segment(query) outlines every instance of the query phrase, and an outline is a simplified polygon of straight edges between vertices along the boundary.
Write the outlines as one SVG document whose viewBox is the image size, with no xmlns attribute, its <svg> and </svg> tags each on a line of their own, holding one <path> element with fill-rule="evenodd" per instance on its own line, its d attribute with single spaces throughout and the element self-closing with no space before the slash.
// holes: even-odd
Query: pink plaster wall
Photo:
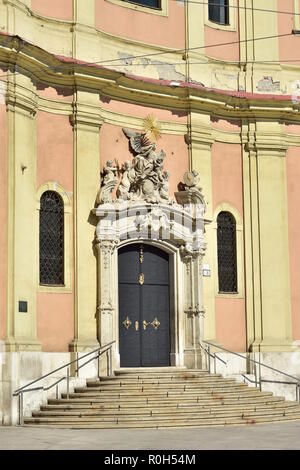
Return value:
<svg viewBox="0 0 300 470">
<path fill-rule="evenodd" d="M 38 88 L 38 93 L 41 98 L 44 98 L 52 100 L 61 100 L 69 102 L 73 102 L 73 93 L 71 89 L 61 88 L 48 87 L 44 88 L 40 85 L 39 90 Z"/>
<path fill-rule="evenodd" d="M 235 9 L 236 19 L 236 31 L 229 31 L 219 30 L 213 27 L 205 25 L 204 35 L 205 39 L 205 51 L 207 56 L 210 57 L 227 61 L 238 61 L 240 56 L 239 51 L 239 43 L 217 46 L 218 44 L 229 43 L 239 41 L 238 20 L 238 9 Z M 209 47 L 215 45 L 217 47 Z"/>
<path fill-rule="evenodd" d="M 234 351 L 244 352 L 246 349 L 246 330 L 245 303 L 244 299 L 215 298 L 216 340 L 224 347 Z"/>
<path fill-rule="evenodd" d="M 213 204 L 214 210 L 220 203 L 227 202 L 236 208 L 241 216 L 243 215 L 243 200 L 242 165 L 242 150 L 240 145 L 215 142 L 212 147 L 212 177 L 213 199 Z"/>
<path fill-rule="evenodd" d="M 164 169 L 170 172 L 170 184 L 169 191 L 170 197 L 173 196 L 179 182 L 183 180 L 183 176 L 189 165 L 188 151 L 183 136 L 173 135 L 164 135 L 157 141 L 157 150 L 164 149 L 166 153 L 166 158 L 164 164 Z M 105 124 L 101 127 L 100 136 L 100 158 L 101 170 L 108 159 L 113 159 L 111 160 L 117 159 L 120 165 L 127 160 L 132 161 L 133 156 L 129 149 L 128 140 L 124 134 L 121 127 Z"/>
<path fill-rule="evenodd" d="M 73 134 L 71 125 L 70 125 L 68 116 L 57 115 L 39 111 L 37 117 L 37 188 L 42 184 L 48 181 L 55 181 L 68 191 L 73 191 Z"/>
<path fill-rule="evenodd" d="M 38 112 L 37 119 L 37 187 L 46 182 L 51 181 L 57 181 L 66 191 L 73 192 L 73 136 L 72 129 L 67 116 L 56 115 L 44 112 Z M 74 336 L 74 302 L 73 293 L 37 293 L 37 335 L 44 351 L 68 351 L 68 345 Z"/>
<path fill-rule="evenodd" d="M 212 147 L 212 177 L 213 199 L 213 210 L 220 204 L 226 202 L 238 210 L 242 219 L 243 216 L 243 200 L 242 165 L 242 150 L 240 145 L 215 142 Z M 235 351 L 245 351 L 246 343 L 246 318 L 245 303 L 244 299 L 236 298 L 217 297 L 215 300 L 216 330 L 216 338 L 223 346 Z"/>
<path fill-rule="evenodd" d="M 211 117 L 211 126 L 212 128 L 231 132 L 240 132 L 241 128 L 240 121 L 238 120 L 229 120 L 219 119 L 212 116 Z"/>
<path fill-rule="evenodd" d="M 0 228 L 1 226 L 0 233 L 0 338 L 5 337 L 6 325 L 6 274 L 7 230 L 7 206 L 6 191 L 7 187 L 6 180 L 7 169 L 6 154 L 6 144 L 7 140 L 6 133 L 6 106 L 1 101 L 0 108 Z"/>
<path fill-rule="evenodd" d="M 176 109 L 172 110 L 153 108 L 148 107 L 124 102 L 111 99 L 107 99 L 106 97 L 101 97 L 101 107 L 110 111 L 119 113 L 125 115 L 129 115 L 135 117 L 144 118 L 150 114 L 154 115 L 159 121 L 172 121 L 177 122 L 181 124 L 187 124 L 187 112 Z"/>
<path fill-rule="evenodd" d="M 300 265 L 300 217 L 299 213 L 300 187 L 299 183 L 300 179 L 300 148 L 292 147 L 288 149 L 286 162 L 287 166 L 287 185 L 288 207 L 289 241 L 290 263 L 291 304 L 292 310 L 292 332 L 294 340 L 300 340 Z"/>
<path fill-rule="evenodd" d="M 285 126 L 285 132 L 288 134 L 300 135 L 300 125 L 290 124 L 286 125 Z"/>
<path fill-rule="evenodd" d="M 300 47 L 300 37 L 295 35 L 288 36 L 279 38 L 279 60 L 282 62 L 287 61 L 287 63 L 292 64 L 300 65 L 298 52 Z M 291 34 L 294 28 L 294 20 L 293 15 L 282 14 L 278 14 L 278 35 L 287 34 Z M 294 0 L 277 0 L 277 7 L 279 11 L 290 12 L 294 12 Z M 300 10 L 300 0 L 299 0 L 299 12 Z"/>
<path fill-rule="evenodd" d="M 72 294 L 37 293 L 37 323 L 38 341 L 41 342 L 43 351 L 56 352 L 65 352 L 69 350 L 68 345 L 74 338 L 74 320 L 73 311 L 74 307 L 73 296 Z"/>
<path fill-rule="evenodd" d="M 185 42 L 185 30 L 184 5 L 172 0 L 168 2 L 168 17 L 134 10 L 121 5 L 117 5 L 105 0 L 97 0 L 95 3 L 95 18 L 96 27 L 105 32 L 118 36 L 139 41 L 146 43 L 164 46 L 172 48 L 184 48 Z"/>
<path fill-rule="evenodd" d="M 31 9 L 35 12 L 41 15 L 48 17 L 64 20 L 72 20 L 73 16 L 73 0 L 50 0 L 52 1 L 44 0 L 31 0 Z"/>
</svg>

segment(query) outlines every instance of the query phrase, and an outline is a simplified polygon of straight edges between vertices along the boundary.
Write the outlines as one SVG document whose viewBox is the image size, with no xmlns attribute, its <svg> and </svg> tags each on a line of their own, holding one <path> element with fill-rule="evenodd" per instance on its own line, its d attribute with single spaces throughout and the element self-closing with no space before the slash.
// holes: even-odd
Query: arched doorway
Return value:
<svg viewBox="0 0 300 470">
<path fill-rule="evenodd" d="M 155 246 L 141 243 L 127 245 L 119 249 L 118 258 L 119 325 L 119 339 L 120 367 L 157 367 L 170 365 L 170 289 L 169 254 Z"/>
</svg>

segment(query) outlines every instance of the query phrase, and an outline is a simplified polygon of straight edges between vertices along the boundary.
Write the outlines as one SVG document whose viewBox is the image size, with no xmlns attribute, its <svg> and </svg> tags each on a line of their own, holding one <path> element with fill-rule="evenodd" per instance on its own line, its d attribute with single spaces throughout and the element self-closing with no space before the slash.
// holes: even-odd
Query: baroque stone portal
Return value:
<svg viewBox="0 0 300 470">
<path fill-rule="evenodd" d="M 185 365 L 189 367 L 200 367 L 202 362 L 200 343 L 203 332 L 203 321 L 204 313 L 202 287 L 202 260 L 206 247 L 204 236 L 204 230 L 206 205 L 199 184 L 199 174 L 195 171 L 189 171 L 185 173 L 183 182 L 178 185 L 179 191 L 174 194 L 175 199 L 169 197 L 169 174 L 164 170 L 163 166 L 166 155 L 164 150 L 156 151 L 156 144 L 149 141 L 145 134 L 123 129 L 124 134 L 129 140 L 130 148 L 134 156 L 133 161 L 126 161 L 120 169 L 117 162 L 108 161 L 104 167 L 101 176 L 101 186 L 97 197 L 98 207 L 94 210 L 98 220 L 96 232 L 96 244 L 98 263 L 98 305 L 97 309 L 98 337 L 100 344 L 106 344 L 118 338 L 118 274 L 117 270 L 118 248 L 126 244 L 138 242 L 152 244 L 169 253 L 172 267 L 171 280 L 171 351 L 170 364 L 175 365 Z M 116 341 L 114 360 L 115 367 L 120 364 L 119 348 Z"/>
</svg>

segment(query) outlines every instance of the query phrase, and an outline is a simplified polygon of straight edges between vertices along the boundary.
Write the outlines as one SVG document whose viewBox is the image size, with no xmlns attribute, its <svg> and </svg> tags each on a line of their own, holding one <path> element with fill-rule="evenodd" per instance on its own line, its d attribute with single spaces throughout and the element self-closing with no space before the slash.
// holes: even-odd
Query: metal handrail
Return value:
<svg viewBox="0 0 300 470">
<path fill-rule="evenodd" d="M 82 356 L 77 358 L 62 366 L 46 374 L 18 389 L 13 392 L 13 397 L 19 397 L 19 425 L 24 425 L 23 406 L 23 394 L 25 393 L 42 390 L 43 391 L 47 391 L 56 386 L 56 398 L 58 398 L 58 386 L 60 382 L 66 380 L 67 384 L 67 398 L 69 398 L 70 372 L 70 365 L 77 363 L 77 368 L 76 366 L 75 373 L 76 373 L 83 367 L 94 360 L 98 360 L 98 378 L 100 375 L 100 368 L 99 359 L 102 354 L 107 353 L 107 375 L 112 377 L 112 346 L 116 341 L 112 341 L 104 346 L 98 348 Z M 42 385 L 38 387 L 28 388 L 29 387 L 52 375 L 61 370 L 65 369 L 67 367 L 67 375 L 62 377 L 52 384 L 46 387 Z M 83 364 L 79 365 L 79 361 L 91 355 L 94 354 L 94 357 L 91 358 Z"/>
<path fill-rule="evenodd" d="M 227 365 L 227 362 L 218 357 L 216 353 L 211 353 L 210 347 L 213 347 L 231 354 L 239 357 L 247 361 L 251 362 L 255 364 L 254 374 L 255 376 L 255 380 L 252 380 L 244 374 L 241 374 L 244 379 L 251 383 L 255 383 L 255 386 L 260 388 L 261 391 L 262 387 L 262 383 L 278 383 L 288 385 L 292 385 L 296 386 L 296 401 L 300 402 L 300 377 L 295 377 L 280 370 L 256 360 L 232 351 L 225 348 L 209 342 L 202 339 L 202 343 L 209 345 L 208 346 L 207 350 L 201 343 L 200 346 L 206 353 L 209 358 L 212 357 L 214 360 L 214 373 L 216 373 L 217 368 L 216 364 L 217 364 L 216 360 L 220 361 Z M 266 379 L 261 379 L 261 367 L 264 367 L 277 373 L 294 380 L 294 382 L 286 381 L 282 381 Z M 208 369 L 211 373 L 210 359 L 208 361 Z M 257 376 L 257 365 L 259 365 L 259 376 Z"/>
</svg>

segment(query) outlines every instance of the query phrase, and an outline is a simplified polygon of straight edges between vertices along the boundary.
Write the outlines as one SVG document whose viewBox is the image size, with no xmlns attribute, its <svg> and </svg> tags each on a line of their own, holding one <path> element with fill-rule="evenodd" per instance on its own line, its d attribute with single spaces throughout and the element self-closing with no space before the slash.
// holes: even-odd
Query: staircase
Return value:
<svg viewBox="0 0 300 470">
<path fill-rule="evenodd" d="M 85 388 L 76 388 L 73 394 L 69 394 L 69 400 L 64 393 L 61 399 L 49 399 L 47 405 L 41 407 L 40 412 L 33 412 L 32 417 L 24 419 L 24 425 L 37 425 L 68 428 L 153 428 L 215 426 L 277 422 L 281 421 L 300 420 L 300 406 L 295 402 L 287 401 L 282 397 L 275 397 L 271 392 L 263 392 L 217 374 L 211 374 L 206 371 L 172 367 L 164 368 L 123 369 L 114 371 L 116 376 L 90 380 Z"/>
</svg>

